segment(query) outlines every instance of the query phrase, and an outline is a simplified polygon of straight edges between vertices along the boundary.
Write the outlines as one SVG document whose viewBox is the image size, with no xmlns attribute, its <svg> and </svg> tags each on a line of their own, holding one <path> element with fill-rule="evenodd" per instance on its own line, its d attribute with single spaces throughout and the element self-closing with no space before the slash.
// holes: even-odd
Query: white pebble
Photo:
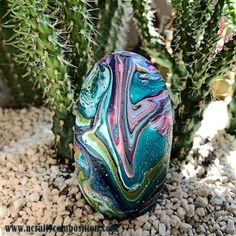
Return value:
<svg viewBox="0 0 236 236">
<path fill-rule="evenodd" d="M 35 202 L 39 201 L 39 200 L 40 197 L 38 193 L 32 193 L 29 198 L 31 200 L 29 201 Z"/>
<path fill-rule="evenodd" d="M 139 228 L 134 232 L 134 236 L 142 236 L 142 230 L 143 229 Z"/>
<path fill-rule="evenodd" d="M 160 223 L 159 226 L 159 233 L 161 236 L 165 236 L 166 234 L 166 226 L 162 223 Z"/>
<path fill-rule="evenodd" d="M 51 172 L 56 175 L 60 174 L 59 173 L 59 169 L 58 166 L 51 166 Z"/>
</svg>

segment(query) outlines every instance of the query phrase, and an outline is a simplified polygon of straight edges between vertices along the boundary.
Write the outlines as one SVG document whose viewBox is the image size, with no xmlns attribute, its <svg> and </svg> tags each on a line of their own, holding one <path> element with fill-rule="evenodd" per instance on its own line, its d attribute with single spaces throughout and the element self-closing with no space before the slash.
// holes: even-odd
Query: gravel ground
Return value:
<svg viewBox="0 0 236 236">
<path fill-rule="evenodd" d="M 200 133 L 195 141 L 195 149 L 183 162 L 171 161 L 167 182 L 162 194 L 155 207 L 147 213 L 135 219 L 120 221 L 106 219 L 102 214 L 93 211 L 81 195 L 74 173 L 69 172 L 66 166 L 57 163 L 55 152 L 53 148 L 53 135 L 50 130 L 52 114 L 46 108 L 38 109 L 34 108 L 18 110 L 0 109 L 0 224 L 1 228 L 0 235 L 18 235 L 4 232 L 4 225 L 12 224 L 23 225 L 49 224 L 60 225 L 76 225 L 87 224 L 91 226 L 98 225 L 117 225 L 117 231 L 113 233 L 104 232 L 98 233 L 71 233 L 71 235 L 132 235 L 137 236 L 162 235 L 166 236 L 171 235 L 236 235 L 236 139 L 222 131 L 209 138 L 201 138 Z M 47 233 L 47 235 L 64 235 L 61 233 Z M 19 235 L 29 235 L 24 232 Z M 41 232 L 34 235 L 43 235 Z"/>
</svg>

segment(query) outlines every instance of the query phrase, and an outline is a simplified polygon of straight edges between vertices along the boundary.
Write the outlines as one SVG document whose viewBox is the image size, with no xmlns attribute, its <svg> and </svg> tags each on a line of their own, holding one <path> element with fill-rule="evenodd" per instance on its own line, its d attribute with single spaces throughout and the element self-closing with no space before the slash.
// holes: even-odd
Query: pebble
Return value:
<svg viewBox="0 0 236 236">
<path fill-rule="evenodd" d="M 160 230 L 159 229 L 159 223 L 161 223 L 157 220 L 156 220 L 152 223 L 156 231 Z"/>
<path fill-rule="evenodd" d="M 0 219 L 5 219 L 3 218 L 7 217 L 8 213 L 8 208 L 0 203 Z"/>
<path fill-rule="evenodd" d="M 208 205 L 208 201 L 207 198 L 199 197 L 196 199 L 196 205 L 204 208 L 205 207 Z"/>
<path fill-rule="evenodd" d="M 57 195 L 59 195 L 59 190 L 57 189 L 53 189 L 51 193 L 52 196 Z"/>
<path fill-rule="evenodd" d="M 184 217 L 186 213 L 186 211 L 181 207 L 180 206 L 177 210 L 178 214 L 180 217 L 180 218 L 184 218 Z"/>
<path fill-rule="evenodd" d="M 198 194 L 203 197 L 207 197 L 209 193 L 207 189 L 203 188 L 199 188 L 201 189 L 198 189 Z"/>
<path fill-rule="evenodd" d="M 134 236 L 142 236 L 142 230 L 143 229 L 139 228 L 134 232 Z"/>
<path fill-rule="evenodd" d="M 159 226 L 159 233 L 161 236 L 165 236 L 166 234 L 166 225 L 162 223 L 160 223 Z"/>
<path fill-rule="evenodd" d="M 30 200 L 30 201 L 34 202 L 38 202 L 40 197 L 38 193 L 32 193 L 29 198 Z"/>
<path fill-rule="evenodd" d="M 201 177 L 202 176 L 203 176 L 205 172 L 205 168 L 201 166 L 198 166 L 197 170 L 195 171 L 197 171 L 197 175 Z"/>
<path fill-rule="evenodd" d="M 22 200 L 24 199 L 20 198 L 16 200 L 13 202 L 13 204 L 14 208 L 18 209 L 22 207 L 20 206 L 22 206 L 24 201 Z"/>
<path fill-rule="evenodd" d="M 51 172 L 56 175 L 60 174 L 59 173 L 59 169 L 58 166 L 52 166 L 51 168 Z"/>
<path fill-rule="evenodd" d="M 202 217 L 205 216 L 205 210 L 202 208 L 197 208 L 196 211 L 197 214 Z"/>
<path fill-rule="evenodd" d="M 214 200 L 214 204 L 217 205 L 222 205 L 223 203 L 223 199 L 219 198 L 215 198 Z"/>
<path fill-rule="evenodd" d="M 190 230 L 191 228 L 192 230 L 192 226 L 190 224 L 186 223 L 181 223 L 180 226 L 180 228 L 182 232 L 186 232 Z"/>
<path fill-rule="evenodd" d="M 176 228 L 179 228 L 179 226 L 181 223 L 181 221 L 179 217 L 175 215 L 174 215 L 171 217 L 170 224 Z"/>
<path fill-rule="evenodd" d="M 147 214 L 143 214 L 145 215 L 142 215 L 138 217 L 137 216 L 137 220 L 144 223 L 148 221 L 149 217 Z"/>
</svg>

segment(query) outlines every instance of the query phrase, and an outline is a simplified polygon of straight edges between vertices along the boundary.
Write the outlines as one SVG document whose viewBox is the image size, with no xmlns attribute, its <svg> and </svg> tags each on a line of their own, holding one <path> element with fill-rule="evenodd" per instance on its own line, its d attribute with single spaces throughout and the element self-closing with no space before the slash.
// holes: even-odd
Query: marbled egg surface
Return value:
<svg viewBox="0 0 236 236">
<path fill-rule="evenodd" d="M 172 139 L 172 128 L 173 124 L 171 104 L 168 91 L 162 77 L 152 64 L 145 58 L 137 54 L 129 52 L 117 52 L 104 57 L 96 63 L 87 76 L 83 83 L 77 106 L 76 126 L 74 143 L 75 147 L 75 153 L 76 171 L 81 191 L 92 207 L 109 216 L 120 218 L 134 217 L 147 211 L 155 202 L 165 181 L 167 173 Z"/>
</svg>

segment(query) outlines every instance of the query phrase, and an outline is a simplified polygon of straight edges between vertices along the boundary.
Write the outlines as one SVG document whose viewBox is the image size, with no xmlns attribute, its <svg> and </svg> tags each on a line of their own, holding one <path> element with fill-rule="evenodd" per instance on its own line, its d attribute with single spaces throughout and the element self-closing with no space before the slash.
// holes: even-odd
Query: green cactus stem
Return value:
<svg viewBox="0 0 236 236">
<path fill-rule="evenodd" d="M 72 111 L 69 112 L 56 112 L 54 116 L 53 117 L 53 125 L 52 130 L 55 135 L 56 141 L 57 151 L 59 159 L 63 161 L 65 163 L 69 165 L 71 168 L 74 162 L 73 147 L 74 127 L 75 121 L 75 117 Z"/>
<path fill-rule="evenodd" d="M 43 90 L 46 98 L 51 107 L 55 111 L 53 132 L 54 130 L 56 137 L 60 137 L 57 144 L 58 155 L 70 160 L 73 159 L 71 144 L 73 140 L 73 133 L 74 117 L 72 113 L 73 99 L 73 92 L 70 86 L 70 81 L 68 73 L 68 67 L 71 65 L 64 59 L 64 49 L 60 41 L 60 35 L 54 26 L 56 23 L 57 10 L 50 10 L 47 0 L 40 1 L 32 0 L 8 0 L 11 4 L 10 13 L 15 20 L 15 25 L 14 30 L 16 35 L 12 43 L 21 53 L 15 55 L 18 62 L 24 65 L 27 70 L 27 76 L 32 76 Z"/>
<path fill-rule="evenodd" d="M 1 0 L 0 3 L 0 55 L 1 53 L 0 62 L 0 77 L 10 90 L 11 93 L 15 101 L 14 101 L 12 105 L 19 107 L 33 105 L 41 105 L 43 101 L 42 96 L 40 89 L 36 89 L 35 82 L 32 77 L 24 77 L 26 70 L 19 65 L 14 61 L 14 55 L 20 53 L 16 48 L 6 43 L 13 37 L 14 33 L 13 29 L 10 27 L 5 27 L 5 26 L 9 20 L 9 15 L 6 14 L 8 10 L 8 4 L 6 0 Z"/>
<path fill-rule="evenodd" d="M 151 58 L 155 59 L 156 62 L 163 67 L 171 69 L 173 65 L 173 61 L 171 56 L 166 49 L 165 40 L 155 29 L 152 16 L 150 16 L 151 12 L 149 2 L 148 0 L 132 0 L 132 3 L 134 11 L 134 17 L 139 31 L 142 44 L 142 50 L 146 51 Z"/>
<path fill-rule="evenodd" d="M 189 152 L 191 148 L 193 143 L 194 133 L 196 132 L 200 125 L 205 108 L 207 107 L 211 100 L 211 87 L 214 81 L 218 78 L 230 71 L 235 67 L 236 63 L 236 57 L 235 53 L 236 47 L 236 39 L 235 35 L 234 38 L 224 45 L 224 49 L 218 53 L 208 66 L 203 75 L 201 75 L 205 77 L 204 82 L 198 80 L 199 84 L 195 81 L 188 79 L 185 86 L 185 89 L 181 90 L 179 100 L 180 98 L 180 102 L 175 107 L 175 116 L 174 135 L 174 139 L 172 151 L 172 156 L 185 157 Z"/>
<path fill-rule="evenodd" d="M 226 5 L 227 9 L 226 12 L 228 12 L 231 17 L 232 23 L 235 27 L 236 25 L 236 2 L 233 0 L 226 0 Z"/>
<path fill-rule="evenodd" d="M 87 8 L 89 8 L 88 4 L 82 0 L 68 0 L 64 1 L 56 1 L 61 10 L 59 16 L 60 20 L 60 25 L 64 26 L 63 32 L 64 31 L 67 38 L 67 42 L 69 46 L 68 60 L 74 65 L 70 68 L 70 72 L 72 82 L 75 89 L 75 93 L 78 94 L 82 82 L 88 70 L 91 66 L 91 62 L 93 57 L 93 52 L 92 47 L 94 44 L 92 36 L 94 33 L 94 28 L 91 16 Z"/>
<path fill-rule="evenodd" d="M 97 3 L 98 12 L 97 13 L 98 20 L 97 22 L 96 29 L 97 33 L 95 39 L 96 44 L 94 47 L 94 61 L 92 62 L 95 62 L 101 58 L 107 53 L 111 53 L 113 50 L 111 47 L 108 52 L 107 48 L 110 36 L 114 38 L 115 33 L 116 35 L 116 31 L 114 28 L 114 24 L 116 24 L 120 22 L 117 16 L 120 14 L 116 11 L 119 11 L 119 4 L 117 0 L 98 0 Z"/>
<path fill-rule="evenodd" d="M 235 78 L 234 79 L 233 88 L 233 92 L 234 92 L 232 96 L 232 100 L 229 105 L 228 109 L 229 117 L 229 123 L 227 129 L 226 129 L 228 133 L 232 134 L 232 135 L 236 136 L 236 78 Z M 235 76 L 235 75 L 234 73 L 234 78 Z"/>
</svg>

